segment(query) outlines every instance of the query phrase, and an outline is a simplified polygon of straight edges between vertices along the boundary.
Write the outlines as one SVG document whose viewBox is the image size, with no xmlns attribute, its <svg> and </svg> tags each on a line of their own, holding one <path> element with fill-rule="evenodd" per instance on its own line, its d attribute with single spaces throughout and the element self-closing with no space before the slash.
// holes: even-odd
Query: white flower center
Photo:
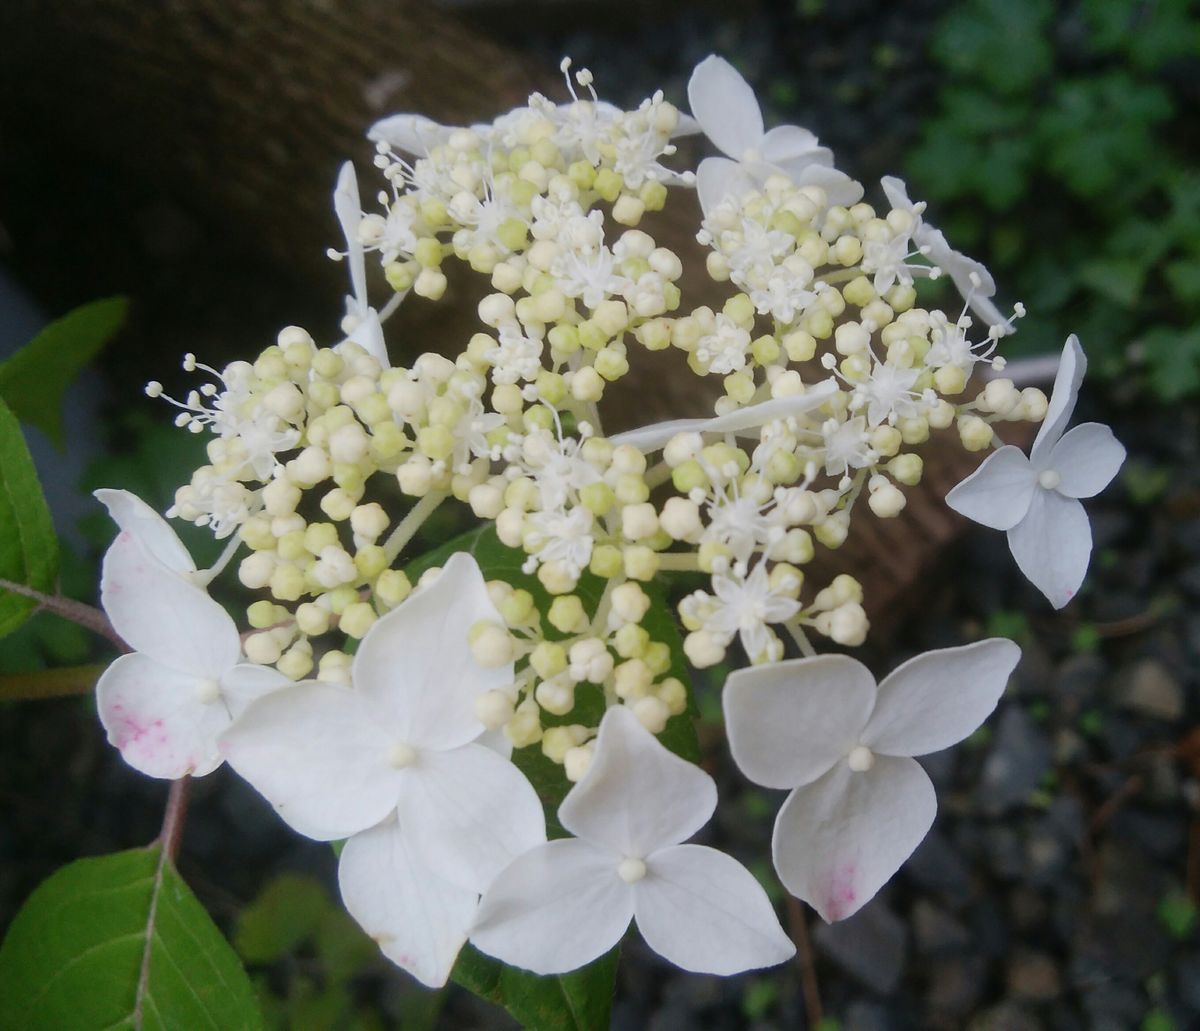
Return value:
<svg viewBox="0 0 1200 1031">
<path fill-rule="evenodd" d="M 761 151 L 754 147 L 750 147 L 744 151 L 741 159 L 743 163 L 759 163 L 762 159 Z"/>
<path fill-rule="evenodd" d="M 393 746 L 388 756 L 388 762 L 394 769 L 402 769 L 412 766 L 417 760 L 417 751 L 407 744 L 402 742 L 397 742 Z"/>
<path fill-rule="evenodd" d="M 630 884 L 636 883 L 645 877 L 647 870 L 643 860 L 635 858 L 624 858 L 618 866 L 617 870 L 620 877 L 625 883 Z"/>
<path fill-rule="evenodd" d="M 1038 477 L 1038 482 L 1041 487 L 1046 490 L 1054 490 L 1061 484 L 1061 475 L 1055 470 L 1049 469 L 1041 472 Z"/>
<path fill-rule="evenodd" d="M 196 688 L 196 699 L 203 704 L 211 704 L 215 702 L 220 698 L 221 694 L 219 682 L 214 679 L 206 679 L 199 682 Z"/>
<path fill-rule="evenodd" d="M 859 745 L 851 750 L 848 756 L 848 764 L 851 770 L 857 773 L 867 772 L 873 767 L 875 760 L 873 752 L 865 746 Z"/>
</svg>

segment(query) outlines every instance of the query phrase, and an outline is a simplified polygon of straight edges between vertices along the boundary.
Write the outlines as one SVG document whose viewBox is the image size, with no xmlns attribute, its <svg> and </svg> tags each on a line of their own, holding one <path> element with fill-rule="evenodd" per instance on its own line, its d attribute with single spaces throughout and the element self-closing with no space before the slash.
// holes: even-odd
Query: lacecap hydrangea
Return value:
<svg viewBox="0 0 1200 1031">
<path fill-rule="evenodd" d="M 164 518 L 127 492 L 99 492 L 121 531 L 104 562 L 103 605 L 132 652 L 110 665 L 97 687 L 101 722 L 127 762 L 153 777 L 201 776 L 228 760 L 301 835 L 342 842 L 339 877 L 345 905 L 391 959 L 428 985 L 444 984 L 464 942 L 538 974 L 572 970 L 607 952 L 634 923 L 651 947 L 684 969 L 725 974 L 780 963 L 794 951 L 759 883 L 733 858 L 688 842 L 718 804 L 712 778 L 680 755 L 670 728 L 691 720 L 691 688 L 664 605 L 663 574 L 691 572 L 704 580 L 675 607 L 687 662 L 697 669 L 745 658 L 723 691 L 732 758 L 752 782 L 791 790 L 777 822 L 772 857 L 783 885 L 831 921 L 849 916 L 873 896 L 925 836 L 937 807 L 932 786 L 913 757 L 956 744 L 988 718 L 1020 656 L 1014 643 L 995 639 L 918 656 L 880 680 L 849 656 L 816 653 L 818 645 L 861 646 L 869 632 L 862 585 L 847 573 L 814 584 L 805 567 L 848 539 L 853 518 L 898 519 L 923 474 L 922 445 L 939 432 L 988 457 L 946 503 L 1007 535 L 1019 566 L 1057 608 L 1080 588 L 1092 543 L 1082 503 L 1112 480 L 1125 454 L 1105 426 L 1067 428 L 1086 362 L 1071 338 L 1051 396 L 1005 379 L 1001 346 L 1024 310 L 1002 311 L 988 270 L 952 247 L 896 178 L 867 194 L 807 129 L 765 126 L 753 91 L 726 61 L 710 56 L 693 71 L 684 115 L 659 92 L 628 111 L 596 99 L 591 73 L 563 64 L 570 100 L 535 96 L 490 124 L 457 127 L 402 113 L 372 126 L 376 184 L 364 199 L 352 165 L 341 168 L 333 202 L 345 238 L 329 254 L 348 268 L 350 287 L 338 336 L 321 342 L 292 325 L 258 355 L 217 370 L 185 357 L 203 384 L 172 400 L 178 426 L 207 436 L 207 460 L 178 491 L 167 516 L 206 526 L 227 545 L 217 567 L 200 572 Z M 662 351 L 675 377 L 709 379 L 712 410 L 609 435 L 604 401 L 639 349 Z M 454 265 L 488 283 L 471 336 L 401 365 L 384 329 L 398 306 L 442 300 Z M 432 564 L 411 553 L 414 535 L 443 503 L 468 507 L 507 562 L 485 574 L 469 546 Z M 697 198 L 704 268 L 688 270 L 707 305 L 684 300 L 682 260 L 651 235 L 656 211 Z M 226 567 L 256 596 L 239 626 L 207 592 Z M 951 311 L 922 306 L 917 280 L 944 277 L 958 290 Z M 718 153 L 681 170 L 673 139 L 700 132 Z M 1043 424 L 1028 458 L 996 433 L 1009 421 Z M 539 797 L 526 774 L 549 763 L 562 788 Z"/>
</svg>

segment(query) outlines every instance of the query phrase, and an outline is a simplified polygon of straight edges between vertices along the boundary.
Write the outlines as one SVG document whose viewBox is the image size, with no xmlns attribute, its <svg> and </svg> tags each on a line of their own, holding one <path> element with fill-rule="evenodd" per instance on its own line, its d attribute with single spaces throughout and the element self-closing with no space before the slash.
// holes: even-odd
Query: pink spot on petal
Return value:
<svg viewBox="0 0 1200 1031">
<path fill-rule="evenodd" d="M 824 909 L 831 921 L 840 919 L 852 912 L 858 900 L 856 881 L 857 867 L 855 863 L 845 863 L 838 867 L 830 878 Z"/>
</svg>

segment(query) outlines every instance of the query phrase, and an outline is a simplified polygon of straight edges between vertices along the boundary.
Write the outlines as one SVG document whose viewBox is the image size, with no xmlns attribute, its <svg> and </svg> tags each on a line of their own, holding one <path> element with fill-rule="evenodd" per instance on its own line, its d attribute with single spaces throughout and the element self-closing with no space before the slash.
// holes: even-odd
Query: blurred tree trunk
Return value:
<svg viewBox="0 0 1200 1031">
<path fill-rule="evenodd" d="M 341 241 L 329 200 L 338 165 L 354 159 L 369 198 L 372 149 L 363 133 L 374 120 L 393 111 L 419 111 L 448 124 L 467 124 L 523 102 L 530 91 L 562 92 L 559 73 L 491 41 L 420 0 L 286 0 L 166 0 L 154 4 L 135 0 L 6 0 L 0 11 L 0 220 L 9 228 L 9 258 L 50 307 L 62 308 L 112 290 L 133 294 L 137 315 L 114 372 L 125 392 L 135 377 L 160 376 L 187 349 L 218 362 L 265 346 L 285 321 L 301 322 L 322 338 L 333 334 L 346 288 L 343 268 L 324 257 L 326 248 Z M 959 531 L 960 523 L 940 498 L 977 463 L 951 441 L 927 445 L 928 485 L 912 492 L 903 518 L 878 522 L 863 508 L 850 541 L 837 553 L 822 552 L 808 574 L 813 590 L 846 569 L 866 582 L 871 617 L 895 622 L 921 575 Z M 631 347 L 636 370 L 606 402 L 608 430 L 710 410 L 716 384 L 676 374 L 678 353 L 647 354 Z M 410 297 L 388 332 L 398 361 L 427 349 L 457 352 L 476 328 L 474 301 L 481 287 L 459 277 L 441 305 Z M 682 196 L 648 229 L 698 271 L 704 262 L 694 238 L 698 215 L 694 200 Z M 686 303 L 703 303 L 706 278 L 684 280 Z"/>
</svg>

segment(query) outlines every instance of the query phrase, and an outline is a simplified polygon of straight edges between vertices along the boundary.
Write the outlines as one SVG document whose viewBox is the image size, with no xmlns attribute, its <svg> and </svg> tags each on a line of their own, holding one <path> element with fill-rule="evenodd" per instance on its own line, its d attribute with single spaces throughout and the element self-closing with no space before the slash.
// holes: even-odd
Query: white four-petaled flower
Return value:
<svg viewBox="0 0 1200 1031">
<path fill-rule="evenodd" d="M 487 669 L 477 665 L 467 644 L 468 629 L 480 620 L 499 620 L 476 562 L 463 552 L 451 557 L 436 580 L 420 588 L 367 632 L 353 660 L 350 688 L 319 682 L 298 683 L 277 706 L 268 698 L 250 707 L 220 741 L 230 765 L 260 791 L 294 829 L 317 840 L 347 839 L 339 864 L 339 883 L 346 907 L 391 959 L 430 987 L 444 984 L 466 936 L 482 890 L 509 860 L 546 840 L 542 807 L 531 785 L 509 759 L 487 745 L 474 707 L 479 694 L 511 685 L 513 666 Z"/>
<path fill-rule="evenodd" d="M 241 640 L 233 620 L 197 583 L 196 565 L 169 525 L 136 496 L 123 491 L 97 491 L 97 496 L 108 508 L 122 530 L 105 555 L 101 583 L 101 602 L 115 630 L 134 651 L 113 661 L 96 684 L 98 713 L 109 739 L 131 766 L 150 776 L 173 779 L 208 774 L 222 763 L 216 740 L 244 708 L 254 700 L 289 684 L 288 678 L 273 669 L 241 661 Z"/>
<path fill-rule="evenodd" d="M 813 906 L 827 922 L 849 917 L 878 892 L 925 836 L 937 811 L 933 783 L 913 757 L 939 751 L 970 735 L 995 708 L 1021 650 L 1009 640 L 992 639 L 965 646 L 926 653 L 903 664 L 877 686 L 867 667 L 847 656 L 827 655 L 734 671 L 725 683 L 724 707 L 728 737 L 735 763 L 750 780 L 767 787 L 793 789 L 778 814 L 771 844 L 776 871 L 787 889 Z"/>
<path fill-rule="evenodd" d="M 633 918 L 646 942 L 661 955 L 686 970 L 722 974 L 778 964 L 795 952 L 761 887 L 744 867 L 724 854 L 705 846 L 681 844 L 708 821 L 716 805 L 716 785 L 702 769 L 672 754 L 623 706 L 614 706 L 603 718 L 591 766 L 559 808 L 560 821 L 576 838 L 549 842 L 521 856 L 501 872 L 484 896 L 470 939 L 479 949 L 504 961 L 542 974 L 560 973 L 585 965 L 608 951 L 620 940 Z"/>
<path fill-rule="evenodd" d="M 1092 544 L 1090 525 L 1080 499 L 1096 495 L 1116 476 L 1126 452 L 1107 426 L 1088 422 L 1063 433 L 1075 407 L 1078 391 L 1086 370 L 1086 359 L 1076 336 L 1072 335 L 1066 342 L 1045 418 L 1028 457 L 1014 445 L 1005 445 L 989 456 L 973 474 L 950 491 L 946 499 L 950 508 L 988 527 L 1006 531 L 1011 552 L 1024 575 L 1059 609 L 1076 594 L 1087 570 Z"/>
<path fill-rule="evenodd" d="M 486 730 L 475 714 L 475 700 L 487 690 L 507 688 L 512 682 L 513 667 L 483 668 L 475 660 L 466 641 L 469 628 L 481 619 L 500 622 L 475 560 L 461 552 L 449 559 L 439 576 L 373 625 L 353 658 L 351 688 L 315 681 L 299 683 L 278 699 L 264 698 L 248 709 L 220 742 L 231 765 L 269 800 L 287 823 L 304 835 L 320 840 L 338 840 L 376 826 L 395 813 L 415 853 L 447 880 L 479 892 L 507 860 L 545 836 L 541 806 L 529 782 L 510 762 L 475 740 Z"/>
<path fill-rule="evenodd" d="M 833 154 L 808 130 L 794 126 L 780 126 L 765 132 L 762 114 L 755 95 L 743 77 L 725 60 L 711 54 L 695 68 L 689 81 L 688 96 L 692 113 L 703 134 L 728 157 L 708 157 L 699 164 L 696 184 L 702 210 L 708 214 L 724 199 L 758 189 L 771 175 L 785 175 L 797 185 L 821 186 L 832 204 L 853 204 L 862 197 L 862 186 L 833 167 Z"/>
</svg>

